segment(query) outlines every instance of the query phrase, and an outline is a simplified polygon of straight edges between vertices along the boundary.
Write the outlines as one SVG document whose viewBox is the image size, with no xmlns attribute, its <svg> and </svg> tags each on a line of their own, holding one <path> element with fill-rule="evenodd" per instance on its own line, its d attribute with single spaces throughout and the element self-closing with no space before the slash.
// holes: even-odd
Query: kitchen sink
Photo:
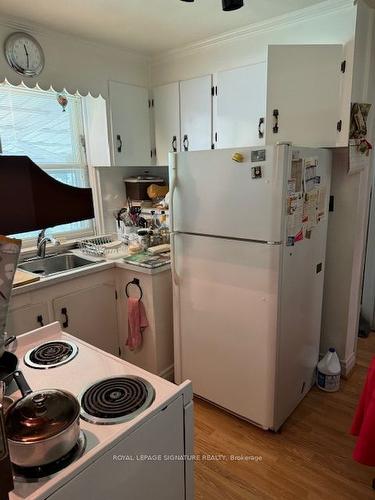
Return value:
<svg viewBox="0 0 375 500">
<path fill-rule="evenodd" d="M 91 266 L 96 264 L 101 261 L 94 261 L 70 253 L 66 253 L 38 259 L 35 259 L 19 264 L 17 268 L 43 276 L 48 276 L 87 266 Z"/>
</svg>

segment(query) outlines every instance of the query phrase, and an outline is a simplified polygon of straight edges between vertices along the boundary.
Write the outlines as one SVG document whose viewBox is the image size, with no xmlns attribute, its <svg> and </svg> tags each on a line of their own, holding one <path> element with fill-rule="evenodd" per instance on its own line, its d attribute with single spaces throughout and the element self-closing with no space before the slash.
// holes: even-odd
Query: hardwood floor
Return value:
<svg viewBox="0 0 375 500">
<path fill-rule="evenodd" d="M 375 499 L 375 492 L 371 486 L 375 473 L 375 468 L 363 466 L 353 461 L 351 457 L 355 440 L 348 432 L 370 360 L 375 353 L 375 336 L 373 332 L 368 339 L 360 339 L 357 364 L 349 380 L 343 381 L 340 393 L 327 394 L 314 387 L 284 425 L 280 434 L 265 432 L 202 401 L 195 399 L 195 454 L 200 455 L 248 455 L 261 456 L 263 461 L 253 462 L 222 460 L 203 460 L 195 462 L 195 500 L 290 499 Z"/>
</svg>

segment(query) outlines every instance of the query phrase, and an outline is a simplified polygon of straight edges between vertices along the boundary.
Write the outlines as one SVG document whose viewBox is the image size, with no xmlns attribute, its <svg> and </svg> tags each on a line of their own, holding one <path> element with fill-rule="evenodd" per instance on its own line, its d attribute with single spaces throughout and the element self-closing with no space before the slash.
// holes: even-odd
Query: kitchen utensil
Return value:
<svg viewBox="0 0 375 500">
<path fill-rule="evenodd" d="M 67 391 L 58 389 L 48 389 L 32 391 L 21 372 L 16 370 L 14 377 L 23 397 L 17 401 L 8 409 L 5 420 L 5 427 L 8 438 L 9 450 L 12 463 L 21 467 L 30 467 L 41 466 L 56 461 L 68 453 L 77 443 L 80 432 L 79 418 L 80 414 L 80 406 L 75 396 Z"/>
<path fill-rule="evenodd" d="M 0 479 L 0 499 L 8 498 L 8 493 L 13 490 L 14 486 L 13 482 L 13 478 L 9 453 L 7 438 L 5 430 L 4 414 L 5 398 L 4 394 L 5 392 L 5 386 L 4 382 L 0 381 Z"/>
</svg>

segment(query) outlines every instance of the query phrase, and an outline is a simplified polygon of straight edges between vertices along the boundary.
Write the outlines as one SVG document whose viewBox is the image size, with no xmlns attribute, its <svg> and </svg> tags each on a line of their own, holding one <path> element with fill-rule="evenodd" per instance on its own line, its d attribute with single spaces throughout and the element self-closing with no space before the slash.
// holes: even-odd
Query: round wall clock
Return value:
<svg viewBox="0 0 375 500">
<path fill-rule="evenodd" d="M 17 73 L 31 77 L 39 75 L 44 67 L 44 54 L 42 48 L 36 39 L 26 33 L 20 32 L 16 32 L 12 34 L 5 40 L 4 49 L 5 56 L 8 63 Z"/>
</svg>

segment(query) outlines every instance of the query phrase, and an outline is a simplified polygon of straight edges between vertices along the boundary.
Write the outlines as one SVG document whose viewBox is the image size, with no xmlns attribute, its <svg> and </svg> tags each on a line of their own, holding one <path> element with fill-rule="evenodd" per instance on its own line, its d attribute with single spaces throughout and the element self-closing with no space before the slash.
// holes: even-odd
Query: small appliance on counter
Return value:
<svg viewBox="0 0 375 500">
<path fill-rule="evenodd" d="M 133 176 L 124 179 L 126 191 L 126 195 L 128 199 L 140 201 L 141 200 L 151 200 L 147 192 L 150 185 L 154 184 L 158 186 L 165 186 L 165 182 L 163 178 L 152 176 Z"/>
</svg>

